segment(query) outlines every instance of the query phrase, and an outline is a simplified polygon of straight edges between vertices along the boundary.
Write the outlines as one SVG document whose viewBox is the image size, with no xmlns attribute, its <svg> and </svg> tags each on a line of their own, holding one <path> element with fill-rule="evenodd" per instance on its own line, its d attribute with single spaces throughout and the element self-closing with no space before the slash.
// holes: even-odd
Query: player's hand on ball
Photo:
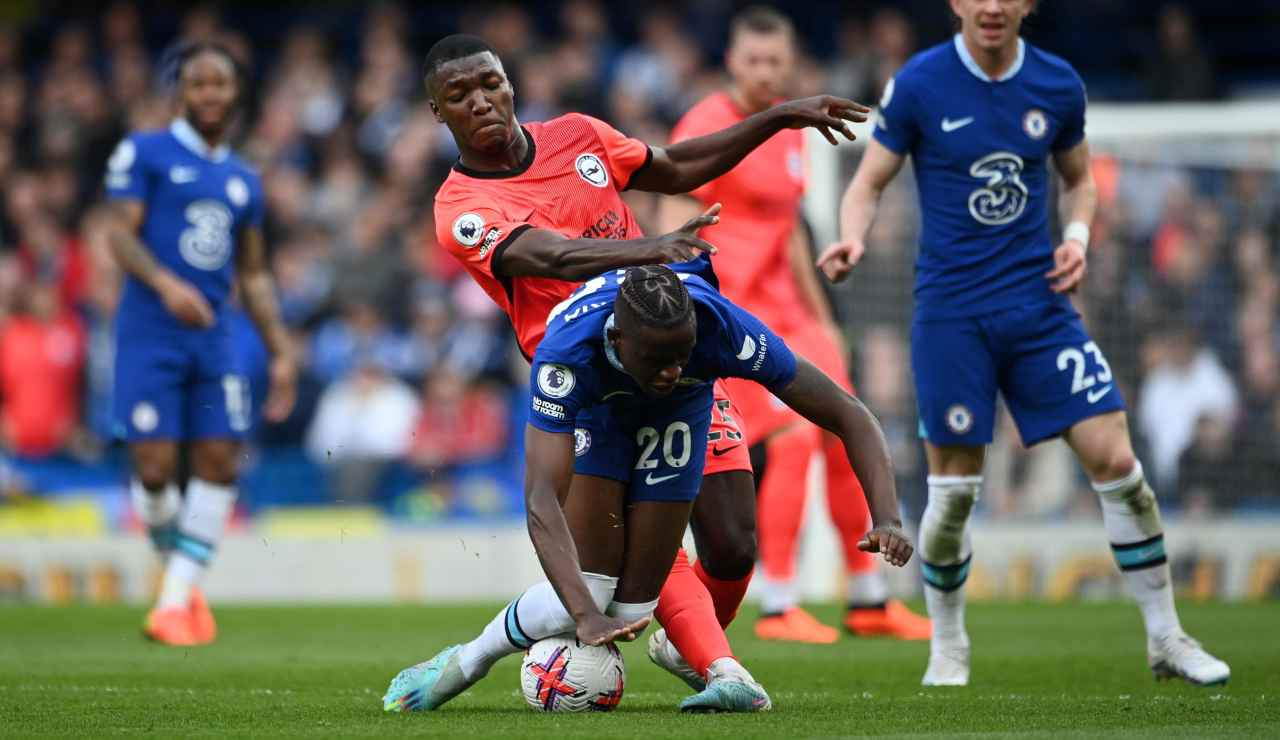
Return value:
<svg viewBox="0 0 1280 740">
<path fill-rule="evenodd" d="M 284 421 L 292 411 L 296 401 L 297 369 L 292 357 L 283 354 L 272 358 L 268 369 L 269 377 L 269 390 L 264 406 L 264 416 L 269 422 L 278 423 Z"/>
<path fill-rule="evenodd" d="M 910 558 L 914 549 L 909 539 L 899 526 L 889 525 L 875 527 L 867 533 L 862 540 L 857 543 L 858 549 L 873 553 L 878 552 L 883 554 L 887 562 L 900 567 L 906 564 Z"/>
<path fill-rule="evenodd" d="M 215 315 L 210 305 L 199 290 L 189 283 L 172 275 L 167 275 L 160 280 L 158 291 L 161 299 L 168 311 L 186 325 L 199 328 L 211 328 L 215 322 Z"/>
<path fill-rule="evenodd" d="M 719 223 L 720 203 L 715 203 L 700 215 L 690 220 L 677 229 L 657 239 L 657 259 L 659 264 L 684 262 L 694 259 L 702 253 L 716 254 L 717 250 L 714 246 L 699 237 L 698 233 L 701 229 Z"/>
<path fill-rule="evenodd" d="M 633 641 L 642 634 L 650 622 L 650 618 L 645 618 L 632 622 L 628 622 L 620 618 L 596 614 L 585 618 L 578 622 L 576 632 L 579 641 L 587 645 L 597 646 L 617 641 Z"/>
<path fill-rule="evenodd" d="M 838 283 L 845 279 L 854 267 L 858 263 L 865 252 L 865 245 L 860 241 L 851 240 L 835 243 L 828 247 L 819 257 L 816 264 L 831 282 Z"/>
<path fill-rule="evenodd" d="M 1087 263 L 1085 259 L 1085 248 L 1076 240 L 1067 240 L 1057 247 L 1054 252 L 1055 267 L 1044 275 L 1052 282 L 1052 290 L 1056 293 L 1067 293 L 1075 291 L 1082 282 L 1087 270 Z"/>
<path fill-rule="evenodd" d="M 822 95 L 785 102 L 775 107 L 777 114 L 783 116 L 785 127 L 794 129 L 811 127 L 815 128 L 833 145 L 837 145 L 838 141 L 833 131 L 837 131 L 851 142 L 856 138 L 848 122 L 866 122 L 870 108 L 854 101 L 830 95 Z"/>
</svg>

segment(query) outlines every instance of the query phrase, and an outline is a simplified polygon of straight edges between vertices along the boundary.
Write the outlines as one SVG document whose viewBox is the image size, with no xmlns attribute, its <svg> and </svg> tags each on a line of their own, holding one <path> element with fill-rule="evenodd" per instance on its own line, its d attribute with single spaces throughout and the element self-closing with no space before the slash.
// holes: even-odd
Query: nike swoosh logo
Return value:
<svg viewBox="0 0 1280 740">
<path fill-rule="evenodd" d="M 756 348 L 755 340 L 749 335 L 745 336 L 741 350 L 736 355 L 737 359 L 745 361 L 749 359 L 755 354 Z"/>
<path fill-rule="evenodd" d="M 722 449 L 714 446 L 712 449 L 713 456 L 721 456 L 730 452 L 735 449 L 739 446 L 737 445 Z"/>
<path fill-rule="evenodd" d="M 198 171 L 193 168 L 177 166 L 170 169 L 170 179 L 175 184 L 185 184 L 195 181 L 199 175 Z"/>
<path fill-rule="evenodd" d="M 633 392 L 625 391 L 615 391 L 605 395 L 601 400 L 608 400 L 613 397 L 618 396 L 627 396 L 634 395 Z"/>
<path fill-rule="evenodd" d="M 1113 386 L 1112 385 L 1108 385 L 1103 388 L 1096 390 L 1087 391 L 1087 401 L 1091 404 L 1093 404 L 1106 395 L 1112 390 Z"/>
<path fill-rule="evenodd" d="M 655 485 L 671 479 L 679 477 L 679 473 L 654 478 L 652 473 L 649 473 L 646 477 L 645 482 L 649 485 Z"/>
<path fill-rule="evenodd" d="M 975 119 L 973 116 L 954 120 L 944 117 L 941 122 L 941 128 L 944 133 L 949 133 L 964 127 L 973 122 Z"/>
</svg>

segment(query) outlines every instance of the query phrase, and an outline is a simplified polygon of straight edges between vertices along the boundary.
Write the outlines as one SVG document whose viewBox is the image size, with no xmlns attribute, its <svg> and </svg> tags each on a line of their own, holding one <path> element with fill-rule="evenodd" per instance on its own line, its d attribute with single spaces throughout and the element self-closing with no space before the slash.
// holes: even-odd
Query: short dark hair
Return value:
<svg viewBox="0 0 1280 740">
<path fill-rule="evenodd" d="M 748 7 L 733 17 L 730 23 L 730 41 L 734 40 L 738 34 L 745 31 L 762 34 L 783 33 L 790 37 L 794 37 L 795 33 L 794 24 L 785 15 L 771 7 L 758 5 Z"/>
<path fill-rule="evenodd" d="M 429 81 L 440 67 L 449 62 L 485 52 L 492 53 L 497 58 L 497 54 L 490 44 L 478 37 L 466 34 L 452 34 L 436 42 L 428 52 L 422 68 L 422 75 L 424 80 Z"/>
<path fill-rule="evenodd" d="M 686 288 L 675 272 L 666 266 L 648 265 L 629 268 L 621 285 L 614 312 L 621 312 L 625 324 L 630 318 L 643 326 L 662 329 L 677 327 L 693 319 L 694 313 L 693 302 Z"/>
</svg>

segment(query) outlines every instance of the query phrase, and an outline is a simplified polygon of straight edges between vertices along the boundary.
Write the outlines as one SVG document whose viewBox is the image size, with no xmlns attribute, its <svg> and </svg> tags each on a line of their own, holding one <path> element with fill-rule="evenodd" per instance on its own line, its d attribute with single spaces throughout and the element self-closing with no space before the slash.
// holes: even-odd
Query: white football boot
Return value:
<svg viewBox="0 0 1280 740">
<path fill-rule="evenodd" d="M 772 709 L 772 702 L 766 691 L 736 659 L 727 657 L 714 660 L 708 669 L 708 682 L 704 690 L 683 700 L 680 706 L 681 712 L 696 713 L 714 713 L 718 712 L 741 713 L 768 711 Z"/>
<path fill-rule="evenodd" d="M 935 637 L 930 644 L 930 656 L 926 672 L 922 680 L 922 686 L 967 686 L 970 672 L 970 647 L 967 635 L 962 635 L 962 639 L 942 641 Z"/>
<path fill-rule="evenodd" d="M 685 682 L 692 689 L 696 692 L 701 692 L 706 688 L 707 682 L 705 678 L 694 670 L 684 659 L 667 637 L 665 629 L 659 629 L 652 634 L 648 641 L 647 648 L 648 656 L 652 662 Z"/>
<path fill-rule="evenodd" d="M 1199 643 L 1184 632 L 1177 630 L 1166 635 L 1148 639 L 1148 663 L 1157 680 L 1180 678 L 1194 685 L 1205 686 L 1226 684 L 1230 677 L 1230 669 L 1227 664 L 1206 652 Z"/>
</svg>

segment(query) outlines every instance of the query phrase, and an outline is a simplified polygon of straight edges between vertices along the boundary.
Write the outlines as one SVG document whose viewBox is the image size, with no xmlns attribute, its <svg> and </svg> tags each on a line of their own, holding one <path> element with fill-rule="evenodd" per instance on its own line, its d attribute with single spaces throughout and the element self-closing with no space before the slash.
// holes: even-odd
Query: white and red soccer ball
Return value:
<svg viewBox="0 0 1280 740">
<path fill-rule="evenodd" d="M 525 654 L 521 669 L 521 683 L 524 696 L 529 706 L 536 710 L 550 712 L 612 711 L 621 702 L 625 681 L 625 669 L 623 659 L 615 645 L 589 646 L 581 644 L 574 637 L 553 637 L 536 642 Z"/>
</svg>

